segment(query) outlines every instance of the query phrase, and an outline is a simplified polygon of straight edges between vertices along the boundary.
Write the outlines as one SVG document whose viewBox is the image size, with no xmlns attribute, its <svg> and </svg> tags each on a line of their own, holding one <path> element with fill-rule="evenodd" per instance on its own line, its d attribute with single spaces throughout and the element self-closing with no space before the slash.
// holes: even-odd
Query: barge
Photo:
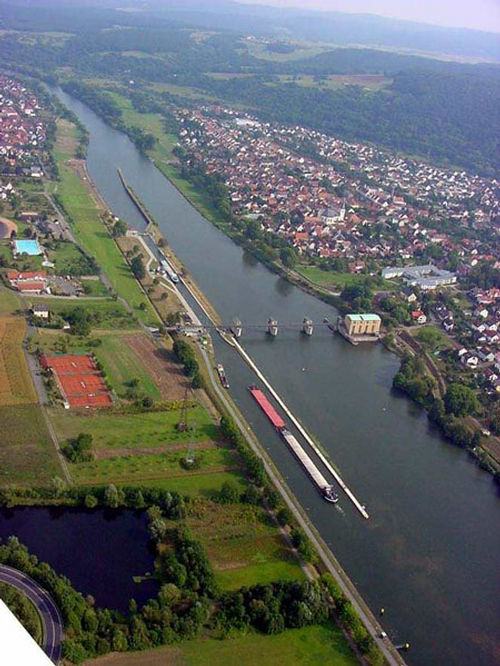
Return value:
<svg viewBox="0 0 500 666">
<path fill-rule="evenodd" d="M 249 390 L 253 397 L 299 461 L 315 484 L 323 498 L 330 503 L 336 503 L 338 500 L 338 495 L 331 484 L 330 485 L 292 433 L 288 430 L 284 421 L 269 401 L 263 392 L 256 385 L 250 385 Z"/>
</svg>

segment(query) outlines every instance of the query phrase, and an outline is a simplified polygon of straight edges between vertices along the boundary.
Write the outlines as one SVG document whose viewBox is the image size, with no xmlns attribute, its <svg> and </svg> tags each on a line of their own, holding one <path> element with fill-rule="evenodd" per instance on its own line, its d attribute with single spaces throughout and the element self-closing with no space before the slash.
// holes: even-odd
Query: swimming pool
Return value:
<svg viewBox="0 0 500 666">
<path fill-rule="evenodd" d="M 42 250 L 37 240 L 14 240 L 15 250 L 15 254 L 20 254 L 25 253 L 31 256 L 34 256 L 42 254 Z"/>
</svg>

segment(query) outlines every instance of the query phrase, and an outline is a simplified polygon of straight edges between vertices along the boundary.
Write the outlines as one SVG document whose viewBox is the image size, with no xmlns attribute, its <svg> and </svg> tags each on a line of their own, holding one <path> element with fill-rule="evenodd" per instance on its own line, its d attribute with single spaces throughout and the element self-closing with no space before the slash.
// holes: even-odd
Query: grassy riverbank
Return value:
<svg viewBox="0 0 500 666">
<path fill-rule="evenodd" d="M 59 181 L 54 183 L 53 190 L 58 202 L 71 221 L 72 228 L 77 240 L 98 262 L 101 268 L 109 279 L 116 293 L 133 307 L 135 316 L 146 324 L 157 324 L 158 318 L 148 299 L 133 276 L 125 260 L 107 230 L 100 215 L 105 211 L 100 211 L 75 169 L 73 162 L 77 145 L 77 128 L 65 120 L 59 119 L 57 123 L 57 133 L 54 154 L 59 170 Z"/>
</svg>

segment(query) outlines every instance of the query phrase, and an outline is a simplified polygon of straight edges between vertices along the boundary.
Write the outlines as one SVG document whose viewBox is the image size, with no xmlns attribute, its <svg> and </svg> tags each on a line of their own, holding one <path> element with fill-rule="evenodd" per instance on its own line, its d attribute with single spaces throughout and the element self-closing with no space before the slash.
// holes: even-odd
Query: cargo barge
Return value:
<svg viewBox="0 0 500 666">
<path fill-rule="evenodd" d="M 224 388 L 229 389 L 229 383 L 226 375 L 225 370 L 222 364 L 218 364 L 216 368 L 217 370 L 218 375 L 222 385 Z"/>
<path fill-rule="evenodd" d="M 317 487 L 320 493 L 325 500 L 335 504 L 338 500 L 338 495 L 331 484 L 329 484 L 323 475 L 316 466 L 292 433 L 288 430 L 284 421 L 269 401 L 263 392 L 256 385 L 250 385 L 249 390 L 253 397 L 302 465 Z"/>
</svg>

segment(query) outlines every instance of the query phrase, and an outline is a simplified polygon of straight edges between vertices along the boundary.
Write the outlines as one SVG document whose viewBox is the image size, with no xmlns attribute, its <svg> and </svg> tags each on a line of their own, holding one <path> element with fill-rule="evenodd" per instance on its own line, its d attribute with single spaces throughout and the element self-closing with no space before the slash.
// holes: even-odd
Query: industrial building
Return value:
<svg viewBox="0 0 500 666">
<path fill-rule="evenodd" d="M 380 335 L 381 319 L 377 314 L 347 314 L 344 318 L 344 324 L 346 332 L 350 336 L 376 336 Z"/>
</svg>

